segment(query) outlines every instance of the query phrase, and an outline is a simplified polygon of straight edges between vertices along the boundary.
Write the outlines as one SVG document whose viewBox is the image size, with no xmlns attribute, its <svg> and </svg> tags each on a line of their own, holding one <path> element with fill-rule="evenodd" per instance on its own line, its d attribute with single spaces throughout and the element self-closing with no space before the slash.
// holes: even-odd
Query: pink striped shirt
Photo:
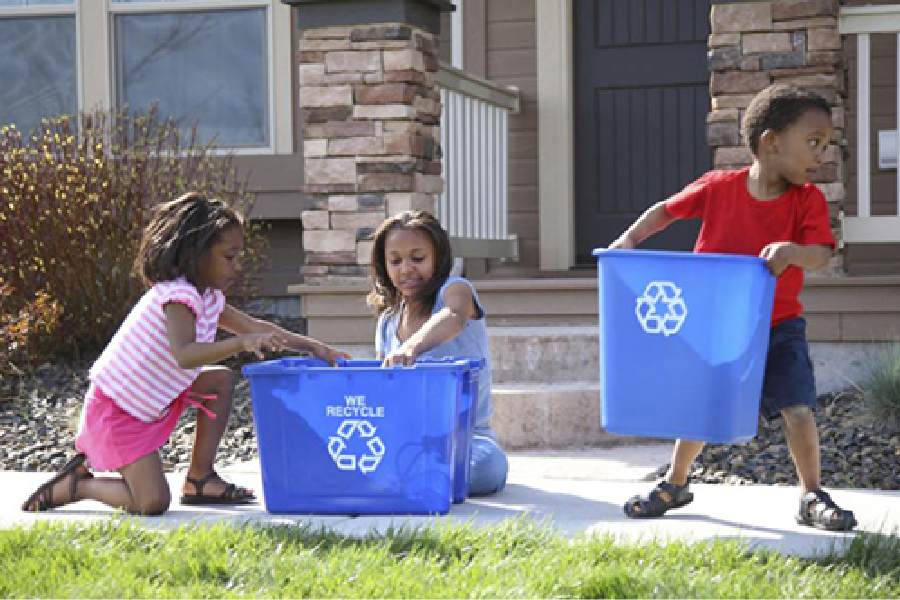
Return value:
<svg viewBox="0 0 900 600">
<path fill-rule="evenodd" d="M 141 421 L 152 422 L 164 417 L 170 404 L 194 382 L 201 368 L 185 369 L 179 367 L 172 353 L 167 333 L 164 306 L 172 301 L 186 304 L 196 316 L 196 341 L 203 343 L 214 341 L 219 317 L 225 305 L 225 297 L 219 289 L 207 289 L 202 297 L 194 286 L 183 278 L 172 281 L 157 283 L 146 292 L 132 310 L 90 371 L 89 378 L 96 384 L 124 410 Z"/>
</svg>

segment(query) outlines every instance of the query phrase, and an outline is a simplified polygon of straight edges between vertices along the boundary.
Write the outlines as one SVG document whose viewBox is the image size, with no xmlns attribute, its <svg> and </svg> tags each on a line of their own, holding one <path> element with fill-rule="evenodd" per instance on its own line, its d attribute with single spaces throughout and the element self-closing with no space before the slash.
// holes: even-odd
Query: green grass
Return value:
<svg viewBox="0 0 900 600">
<path fill-rule="evenodd" d="M 900 598 L 900 537 L 859 533 L 845 554 L 810 560 L 763 551 L 749 552 L 734 541 L 621 544 L 608 537 L 568 538 L 553 530 L 522 521 L 482 528 L 454 525 L 415 530 L 397 530 L 360 539 L 297 526 L 192 526 L 169 530 L 143 528 L 133 523 L 113 521 L 88 525 L 40 524 L 0 531 L 0 597 L 162 598 L 167 597 L 498 597 L 625 598 L 629 597 L 856 598 Z"/>
</svg>

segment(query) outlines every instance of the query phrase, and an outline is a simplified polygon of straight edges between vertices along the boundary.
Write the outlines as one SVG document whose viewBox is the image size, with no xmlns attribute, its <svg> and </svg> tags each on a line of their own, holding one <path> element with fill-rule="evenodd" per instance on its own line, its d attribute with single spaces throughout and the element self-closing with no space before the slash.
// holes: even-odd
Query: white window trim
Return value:
<svg viewBox="0 0 900 600">
<path fill-rule="evenodd" d="M 456 0 L 455 4 L 456 8 L 451 17 L 452 24 L 451 29 L 451 63 L 453 67 L 462 70 L 464 69 L 464 20 L 463 16 L 464 8 L 464 0 Z"/>
<path fill-rule="evenodd" d="M 123 14 L 252 8 L 267 8 L 267 29 L 268 49 L 269 147 L 240 148 L 222 147 L 222 150 L 239 155 L 293 154 L 293 134 L 294 128 L 291 12 L 290 7 L 279 0 L 205 0 L 201 2 L 112 4 L 111 0 L 75 0 L 75 5 L 45 5 L 6 7 L 0 8 L 0 16 L 19 17 L 61 16 L 76 15 L 76 91 L 79 111 L 90 111 L 98 108 L 114 106 L 113 40 L 111 22 L 115 15 Z"/>
<path fill-rule="evenodd" d="M 538 0 L 536 4 L 538 96 L 539 182 L 540 270 L 569 270 L 575 263 L 574 222 L 574 179 L 573 164 L 574 140 L 572 26 L 572 0 Z"/>
</svg>

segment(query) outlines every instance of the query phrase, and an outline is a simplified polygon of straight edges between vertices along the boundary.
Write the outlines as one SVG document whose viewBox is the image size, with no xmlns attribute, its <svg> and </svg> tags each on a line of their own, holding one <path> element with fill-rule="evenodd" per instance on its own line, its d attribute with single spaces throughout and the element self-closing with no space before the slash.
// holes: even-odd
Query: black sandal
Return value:
<svg viewBox="0 0 900 600">
<path fill-rule="evenodd" d="M 75 501 L 77 485 L 81 480 L 92 478 L 93 474 L 84 465 L 87 459 L 85 453 L 78 453 L 64 465 L 60 471 L 49 480 L 40 486 L 27 498 L 20 508 L 25 512 L 42 512 Z M 54 505 L 52 489 L 55 485 L 71 474 L 69 501 Z"/>
<path fill-rule="evenodd" d="M 623 508 L 626 515 L 632 518 L 651 518 L 663 516 L 668 510 L 682 507 L 692 502 L 694 498 L 693 493 L 689 491 L 689 483 L 682 485 L 676 485 L 666 481 L 662 481 L 646 496 L 634 496 L 626 502 Z"/>
<path fill-rule="evenodd" d="M 204 494 L 202 490 L 205 485 L 214 479 L 221 479 L 214 469 L 202 479 L 196 479 L 186 476 L 186 481 L 192 484 L 195 490 L 194 494 L 183 494 L 179 502 L 183 505 L 239 505 L 252 503 L 256 501 L 256 497 L 252 491 L 246 488 L 237 486 L 232 483 L 228 483 L 221 493 L 216 495 Z"/>
<path fill-rule="evenodd" d="M 849 531 L 858 524 L 852 511 L 841 509 L 832 499 L 829 494 L 820 488 L 806 493 L 801 499 L 799 512 L 796 517 L 797 523 L 828 531 Z"/>
</svg>

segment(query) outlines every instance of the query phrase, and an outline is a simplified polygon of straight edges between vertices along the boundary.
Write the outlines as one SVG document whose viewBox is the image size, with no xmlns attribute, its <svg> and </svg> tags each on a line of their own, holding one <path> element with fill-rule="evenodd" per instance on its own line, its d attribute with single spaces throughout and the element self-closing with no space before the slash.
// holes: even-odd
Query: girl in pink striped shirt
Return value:
<svg viewBox="0 0 900 600">
<path fill-rule="evenodd" d="M 227 304 L 223 292 L 236 281 L 241 269 L 240 256 L 243 249 L 243 219 L 222 201 L 209 199 L 192 192 L 157 207 L 143 235 L 136 266 L 149 288 L 132 310 L 90 371 L 90 383 L 76 440 L 77 455 L 23 503 L 23 511 L 42 511 L 84 499 L 93 499 L 134 514 L 159 515 L 169 508 L 171 497 L 158 450 L 168 439 L 188 404 L 198 407 L 195 443 L 181 497 L 181 504 L 241 504 L 256 501 L 252 491 L 226 482 L 214 471 L 214 460 L 233 405 L 235 377 L 229 368 L 213 364 L 245 350 L 261 357 L 264 350 L 302 349 L 333 364 L 336 358 L 349 356 L 320 342 L 250 316 Z M 95 471 L 117 471 L 122 477 L 94 477 L 86 463 Z M 236 335 L 216 342 L 215 334 L 219 327 Z"/>
</svg>

